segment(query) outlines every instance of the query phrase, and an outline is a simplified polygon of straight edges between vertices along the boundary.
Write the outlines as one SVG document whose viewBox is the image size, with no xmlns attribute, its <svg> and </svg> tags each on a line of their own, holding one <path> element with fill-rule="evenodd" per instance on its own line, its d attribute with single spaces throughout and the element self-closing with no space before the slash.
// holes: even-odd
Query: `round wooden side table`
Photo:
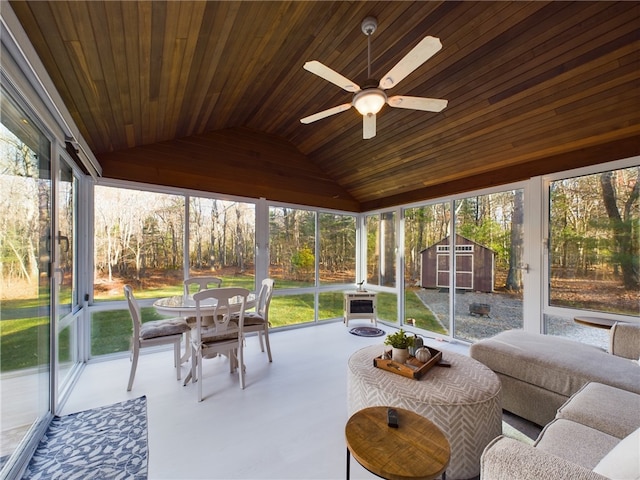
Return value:
<svg viewBox="0 0 640 480">
<path fill-rule="evenodd" d="M 398 414 L 398 428 L 389 427 L 387 421 L 388 407 L 367 407 L 352 415 L 346 424 L 345 431 L 347 450 L 346 479 L 350 477 L 350 459 L 351 455 L 365 468 L 375 475 L 390 480 L 431 480 L 441 476 L 445 480 L 445 471 L 450 459 L 450 446 L 446 437 L 436 425 L 426 418 L 405 409 L 395 408 Z"/>
</svg>

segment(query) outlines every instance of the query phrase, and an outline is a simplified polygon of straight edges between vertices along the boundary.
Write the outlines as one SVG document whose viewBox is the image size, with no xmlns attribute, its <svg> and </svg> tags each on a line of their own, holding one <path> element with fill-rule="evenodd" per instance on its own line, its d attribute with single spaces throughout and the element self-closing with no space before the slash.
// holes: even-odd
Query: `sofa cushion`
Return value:
<svg viewBox="0 0 640 480">
<path fill-rule="evenodd" d="M 622 440 L 597 464 L 593 471 L 607 477 L 618 480 L 640 480 L 640 429 L 637 429 Z"/>
<path fill-rule="evenodd" d="M 472 345 L 470 349 L 471 356 L 497 372 L 569 397 L 587 383 L 593 381 L 614 386 L 622 389 L 640 393 L 640 370 L 638 364 L 627 359 L 612 355 L 599 348 L 561 337 L 531 333 L 520 330 L 510 330 L 502 332 L 491 338 L 482 340 Z"/>
<path fill-rule="evenodd" d="M 603 384 L 593 382 L 586 385 L 569 399 L 557 412 L 557 417 L 577 422 L 621 439 L 624 438 L 640 426 L 640 395 Z"/>
<path fill-rule="evenodd" d="M 555 480 L 607 480 L 605 477 L 574 463 L 569 462 L 561 457 L 541 451 L 526 444 L 504 436 L 499 436 L 486 447 L 481 458 L 481 470 L 480 479 L 485 480 L 540 480 L 544 479 Z"/>
<path fill-rule="evenodd" d="M 620 439 L 579 423 L 563 419 L 557 419 L 545 426 L 535 443 L 536 448 L 561 457 L 569 461 L 580 465 L 590 470 L 594 468 L 603 457 L 619 443 Z"/>
</svg>

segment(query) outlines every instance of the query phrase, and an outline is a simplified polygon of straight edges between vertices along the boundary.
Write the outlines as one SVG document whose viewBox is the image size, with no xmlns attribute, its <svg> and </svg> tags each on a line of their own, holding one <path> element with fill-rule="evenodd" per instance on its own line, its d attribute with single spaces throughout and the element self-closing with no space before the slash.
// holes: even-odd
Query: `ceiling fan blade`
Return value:
<svg viewBox="0 0 640 480">
<path fill-rule="evenodd" d="M 303 68 L 349 92 L 354 93 L 360 90 L 359 86 L 350 80 L 326 66 L 319 62 L 314 60 L 305 63 Z"/>
<path fill-rule="evenodd" d="M 433 112 L 439 112 L 446 108 L 448 102 L 447 100 L 408 96 L 395 96 L 387 98 L 387 103 L 392 107 L 426 111 Z"/>
<path fill-rule="evenodd" d="M 308 124 L 327 117 L 347 110 L 351 107 L 351 103 L 346 103 L 348 104 L 343 104 L 317 113 L 300 119 L 301 123 Z"/>
<path fill-rule="evenodd" d="M 403 79 L 411 73 L 441 49 L 442 45 L 439 39 L 431 36 L 427 36 L 417 45 L 386 74 L 382 78 L 378 86 L 383 89 L 389 89 L 397 85 Z"/>
<path fill-rule="evenodd" d="M 363 139 L 368 139 L 372 138 L 376 136 L 376 114 L 367 114 L 363 116 Z"/>
</svg>

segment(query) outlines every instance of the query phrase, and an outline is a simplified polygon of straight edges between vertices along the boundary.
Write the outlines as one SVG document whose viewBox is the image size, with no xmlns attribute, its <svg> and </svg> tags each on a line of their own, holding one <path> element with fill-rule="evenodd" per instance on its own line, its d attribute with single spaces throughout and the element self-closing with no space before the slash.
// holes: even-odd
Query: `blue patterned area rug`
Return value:
<svg viewBox="0 0 640 480">
<path fill-rule="evenodd" d="M 147 415 L 146 396 L 111 405 L 59 417 L 54 417 L 46 433 L 40 442 L 28 466 L 23 479 L 35 480 L 46 479 L 74 480 L 97 479 L 147 479 L 148 466 L 147 445 Z"/>
</svg>

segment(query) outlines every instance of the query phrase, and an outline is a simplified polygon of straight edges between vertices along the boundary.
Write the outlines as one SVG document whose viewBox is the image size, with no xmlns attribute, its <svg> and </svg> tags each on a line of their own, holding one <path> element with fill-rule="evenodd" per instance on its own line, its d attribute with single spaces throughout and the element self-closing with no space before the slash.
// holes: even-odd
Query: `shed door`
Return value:
<svg viewBox="0 0 640 480">
<path fill-rule="evenodd" d="M 473 289 L 474 280 L 473 277 L 473 253 L 456 253 L 456 288 L 461 289 Z M 449 274 L 450 270 L 448 253 L 437 254 L 436 286 L 445 288 L 449 287 Z"/>
<path fill-rule="evenodd" d="M 456 253 L 456 288 L 461 289 L 473 289 L 473 254 Z"/>
<path fill-rule="evenodd" d="M 449 256 L 447 252 L 442 254 L 438 254 L 437 257 L 436 286 L 440 287 L 449 288 Z"/>
</svg>

